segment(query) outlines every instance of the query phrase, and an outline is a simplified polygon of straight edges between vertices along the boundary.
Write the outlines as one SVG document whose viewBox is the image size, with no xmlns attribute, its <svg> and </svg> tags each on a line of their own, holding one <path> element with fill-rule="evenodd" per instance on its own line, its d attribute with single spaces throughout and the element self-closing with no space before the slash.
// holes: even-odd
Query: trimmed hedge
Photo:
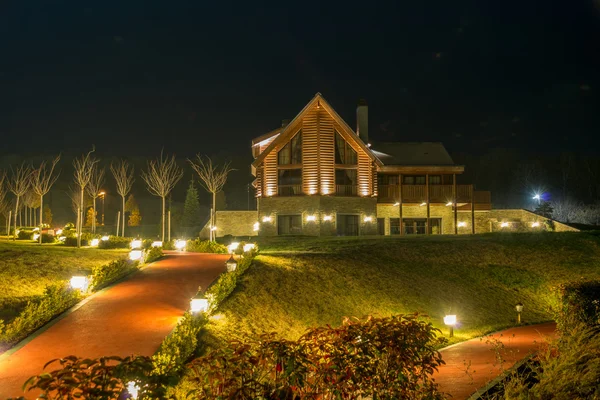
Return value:
<svg viewBox="0 0 600 400">
<path fill-rule="evenodd" d="M 212 242 L 207 240 L 194 239 L 196 240 L 187 240 L 186 251 L 191 252 L 206 253 L 223 254 L 227 254 L 228 250 L 226 246 L 216 242 Z"/>
<path fill-rule="evenodd" d="M 122 278 L 132 272 L 138 269 L 138 261 L 134 262 L 126 259 L 120 259 L 101 266 L 94 267 L 92 271 L 91 278 L 90 287 L 93 291 L 97 291 Z"/>
<path fill-rule="evenodd" d="M 105 241 L 101 239 L 98 246 L 99 249 L 128 249 L 133 238 L 127 237 L 109 236 L 109 239 Z"/>
<path fill-rule="evenodd" d="M 147 251 L 146 249 L 144 254 L 145 262 L 146 263 L 151 263 L 163 257 L 163 253 L 162 248 L 158 247 L 150 247 Z"/>
<path fill-rule="evenodd" d="M 238 280 L 247 270 L 253 262 L 255 251 L 238 260 L 238 264 L 236 270 L 232 272 L 228 272 L 221 274 L 217 280 L 206 290 L 205 296 L 208 300 L 209 304 L 208 314 L 212 314 L 219 306 L 236 288 Z"/>
</svg>

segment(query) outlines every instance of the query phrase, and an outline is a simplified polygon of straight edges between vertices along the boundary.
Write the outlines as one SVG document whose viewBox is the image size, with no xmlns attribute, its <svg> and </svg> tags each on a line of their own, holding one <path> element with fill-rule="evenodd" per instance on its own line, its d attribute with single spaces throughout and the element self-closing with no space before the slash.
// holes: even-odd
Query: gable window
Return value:
<svg viewBox="0 0 600 400">
<path fill-rule="evenodd" d="M 302 132 L 300 131 L 278 152 L 278 165 L 294 165 L 302 163 Z"/>
<path fill-rule="evenodd" d="M 340 134 L 336 130 L 335 139 L 335 163 L 343 165 L 357 165 L 357 154 L 355 150 L 344 140 Z"/>
</svg>

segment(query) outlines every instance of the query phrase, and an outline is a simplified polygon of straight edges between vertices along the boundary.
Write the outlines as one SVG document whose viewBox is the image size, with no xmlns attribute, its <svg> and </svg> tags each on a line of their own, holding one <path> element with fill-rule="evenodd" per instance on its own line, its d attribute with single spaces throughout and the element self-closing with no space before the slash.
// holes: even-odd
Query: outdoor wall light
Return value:
<svg viewBox="0 0 600 400">
<path fill-rule="evenodd" d="M 509 225 L 509 223 L 507 222 L 503 222 L 499 225 L 503 228 L 508 227 Z"/>
<path fill-rule="evenodd" d="M 517 313 L 517 323 L 520 324 L 521 324 L 521 313 L 523 310 L 524 305 L 520 302 L 515 305 L 515 309 Z"/>
<path fill-rule="evenodd" d="M 83 276 L 73 276 L 70 280 L 70 285 L 72 289 L 77 289 L 83 292 L 87 290 L 88 282 L 88 281 L 87 277 Z"/>
<path fill-rule="evenodd" d="M 175 241 L 175 248 L 182 251 L 185 249 L 187 242 L 184 240 L 183 240 L 180 239 Z"/>
<path fill-rule="evenodd" d="M 456 315 L 446 315 L 443 320 L 444 320 L 444 324 L 448 326 L 449 328 L 449 337 L 453 337 L 454 335 L 453 331 L 454 327 L 455 324 L 456 326 L 457 318 L 456 320 Z"/>
<path fill-rule="evenodd" d="M 130 244 L 131 249 L 138 249 L 142 247 L 142 240 L 138 239 L 135 239 L 131 241 Z"/>
<path fill-rule="evenodd" d="M 316 221 L 316 216 L 314 215 L 309 215 L 306 217 L 306 221 L 308 222 L 312 222 Z"/>
<path fill-rule="evenodd" d="M 212 231 L 216 231 L 217 229 L 217 227 L 215 226 L 213 226 L 209 229 Z"/>
<path fill-rule="evenodd" d="M 151 246 L 154 247 L 161 247 L 163 246 L 163 242 L 161 241 L 154 241 Z"/>
<path fill-rule="evenodd" d="M 332 216 L 330 215 L 325 215 L 323 218 L 324 221 L 332 221 Z"/>
<path fill-rule="evenodd" d="M 228 246 L 228 251 L 231 255 L 232 254 L 237 250 L 239 246 L 239 242 L 233 242 L 229 245 Z"/>
<path fill-rule="evenodd" d="M 419 205 L 422 206 L 424 206 L 428 203 L 424 202 L 423 202 Z"/>
<path fill-rule="evenodd" d="M 531 227 L 536 228 L 540 226 L 540 223 L 538 222 L 532 222 Z"/>
<path fill-rule="evenodd" d="M 208 308 L 208 300 L 201 295 L 199 295 L 191 299 L 190 304 L 190 311 L 193 313 L 205 312 Z"/>
<path fill-rule="evenodd" d="M 136 261 L 141 259 L 142 257 L 142 251 L 140 250 L 131 250 L 129 254 L 129 259 L 132 261 Z"/>
<path fill-rule="evenodd" d="M 140 389 L 134 381 L 130 381 L 127 385 L 127 392 L 130 396 L 131 399 L 136 400 L 137 400 L 138 395 L 139 393 L 139 389 Z"/>
<path fill-rule="evenodd" d="M 237 263 L 233 257 L 233 254 L 232 254 L 225 264 L 226 264 L 227 272 L 231 272 L 235 271 L 237 267 Z"/>
<path fill-rule="evenodd" d="M 398 202 L 396 202 L 392 205 L 394 206 L 398 206 L 401 204 Z"/>
<path fill-rule="evenodd" d="M 265 216 L 262 218 L 262 222 L 267 223 L 265 222 L 270 222 L 272 221 L 272 217 L 270 216 Z"/>
<path fill-rule="evenodd" d="M 107 241 L 109 240 L 109 236 L 102 236 L 101 239 L 103 241 Z"/>
<path fill-rule="evenodd" d="M 457 226 L 460 227 L 466 227 L 467 225 L 468 224 L 464 221 L 459 221 L 461 222 L 458 222 Z"/>
<path fill-rule="evenodd" d="M 363 221 L 366 222 L 372 222 L 373 218 L 371 216 L 367 216 L 365 217 L 364 217 Z"/>
<path fill-rule="evenodd" d="M 99 239 L 95 238 L 90 241 L 90 246 L 95 247 L 97 247 L 99 244 Z"/>
<path fill-rule="evenodd" d="M 447 203 L 446 206 L 452 206 L 453 205 L 453 201 L 452 203 L 451 201 Z"/>
<path fill-rule="evenodd" d="M 255 244 L 253 243 L 248 243 L 243 246 L 243 252 L 248 252 L 254 249 L 255 248 Z"/>
</svg>

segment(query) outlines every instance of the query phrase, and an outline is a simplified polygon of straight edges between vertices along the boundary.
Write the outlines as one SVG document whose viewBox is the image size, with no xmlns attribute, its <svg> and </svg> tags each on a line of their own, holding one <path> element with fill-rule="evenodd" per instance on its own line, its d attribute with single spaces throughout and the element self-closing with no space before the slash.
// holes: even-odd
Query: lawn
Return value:
<svg viewBox="0 0 600 400">
<path fill-rule="evenodd" d="M 10 242 L 5 240 L 0 242 L 0 319 L 9 320 L 34 296 L 42 294 L 47 284 L 62 280 L 66 280 L 79 271 L 85 271 L 89 273 L 94 266 L 101 265 L 124 256 L 127 250 L 101 250 L 93 248 L 84 248 L 80 249 L 58 245 L 45 244 L 41 246 L 30 242 Z"/>
<path fill-rule="evenodd" d="M 445 314 L 456 314 L 458 321 L 453 342 L 461 341 L 512 325 L 516 317 L 514 307 L 517 302 L 524 302 L 523 322 L 530 323 L 548 321 L 553 317 L 548 307 L 553 296 L 552 288 L 561 283 L 582 279 L 600 279 L 600 239 L 587 233 L 524 233 L 461 236 L 342 238 L 277 238 L 259 241 L 261 254 L 233 294 L 223 305 L 210 326 L 207 340 L 214 345 L 220 341 L 273 330 L 288 339 L 297 338 L 308 327 L 330 324 L 339 326 L 344 316 L 387 315 L 418 312 L 428 314 L 435 325 L 447 332 L 442 321 Z"/>
</svg>

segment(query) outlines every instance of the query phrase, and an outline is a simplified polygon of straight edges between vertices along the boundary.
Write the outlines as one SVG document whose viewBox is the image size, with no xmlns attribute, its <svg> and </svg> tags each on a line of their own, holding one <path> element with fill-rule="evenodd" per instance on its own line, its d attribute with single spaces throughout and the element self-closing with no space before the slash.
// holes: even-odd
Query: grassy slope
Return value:
<svg viewBox="0 0 600 400">
<path fill-rule="evenodd" d="M 0 246 L 0 319 L 7 320 L 14 316 L 27 301 L 33 296 L 42 294 L 46 285 L 57 281 L 69 279 L 73 274 L 80 270 L 90 272 L 93 266 L 101 265 L 121 257 L 126 254 L 126 250 L 102 250 L 87 248 L 80 249 L 55 245 L 44 245 L 40 246 L 32 243 L 1 241 Z"/>
<path fill-rule="evenodd" d="M 242 283 L 223 305 L 208 333 L 222 339 L 274 330 L 288 338 L 294 338 L 302 334 L 307 327 L 327 324 L 338 325 L 344 316 L 386 315 L 419 311 L 430 315 L 434 323 L 442 329 L 442 317 L 447 313 L 457 314 L 459 322 L 454 341 L 460 341 L 511 325 L 515 318 L 514 305 L 521 300 L 525 305 L 523 322 L 533 323 L 552 319 L 548 309 L 551 288 L 559 283 L 584 278 L 600 278 L 600 240 L 587 234 L 571 233 L 549 234 L 496 234 L 492 235 L 386 238 L 279 239 L 263 242 L 256 265 L 244 276 Z"/>
</svg>

